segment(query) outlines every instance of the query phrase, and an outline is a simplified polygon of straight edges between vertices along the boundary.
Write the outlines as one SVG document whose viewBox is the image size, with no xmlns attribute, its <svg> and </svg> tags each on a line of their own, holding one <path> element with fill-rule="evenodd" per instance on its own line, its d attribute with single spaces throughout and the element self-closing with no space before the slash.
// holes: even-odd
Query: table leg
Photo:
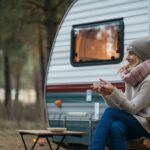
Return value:
<svg viewBox="0 0 150 150">
<path fill-rule="evenodd" d="M 50 143 L 48 137 L 46 137 L 47 142 L 50 148 L 50 150 L 52 150 L 51 144 Z"/>
<path fill-rule="evenodd" d="M 57 150 L 58 150 L 61 145 L 62 144 L 65 137 L 65 135 L 64 135 L 61 140 L 56 149 Z"/>
<path fill-rule="evenodd" d="M 39 138 L 39 135 L 36 139 L 36 140 L 33 145 L 31 149 L 32 150 L 33 150 Z"/>
<path fill-rule="evenodd" d="M 21 138 L 23 142 L 25 150 L 27 150 L 27 147 L 25 141 L 23 137 L 23 135 L 24 134 L 20 133 Z"/>
</svg>

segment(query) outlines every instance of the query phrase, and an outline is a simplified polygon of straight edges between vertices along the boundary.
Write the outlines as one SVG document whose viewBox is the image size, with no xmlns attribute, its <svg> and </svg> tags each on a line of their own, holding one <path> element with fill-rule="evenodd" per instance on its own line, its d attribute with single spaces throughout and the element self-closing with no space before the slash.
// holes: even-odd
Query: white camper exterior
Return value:
<svg viewBox="0 0 150 150">
<path fill-rule="evenodd" d="M 118 69 L 125 63 L 125 57 L 126 53 L 125 50 L 128 44 L 133 40 L 137 38 L 150 36 L 150 0 L 83 0 L 75 0 L 66 13 L 60 25 L 55 37 L 51 52 L 47 69 L 46 83 L 45 94 L 45 101 L 46 105 L 47 117 L 49 121 L 49 126 L 65 126 L 70 129 L 75 130 L 80 130 L 88 133 L 82 140 L 74 139 L 76 140 L 65 139 L 70 142 L 76 141 L 82 143 L 88 144 L 94 131 L 97 122 L 106 106 L 101 98 L 95 93 L 91 91 L 90 86 L 92 83 L 96 82 L 101 78 L 111 82 L 117 85 L 121 90 L 123 85 L 120 77 L 117 73 Z M 124 32 L 123 36 L 124 42 L 123 58 L 120 62 L 112 64 L 106 64 L 80 66 L 73 66 L 71 62 L 71 50 L 72 46 L 71 35 L 72 29 L 74 25 L 87 24 L 87 23 L 98 22 L 109 20 L 117 19 L 122 18 L 124 25 Z M 54 103 L 56 99 L 61 99 L 63 103 L 61 109 L 57 108 Z"/>
</svg>

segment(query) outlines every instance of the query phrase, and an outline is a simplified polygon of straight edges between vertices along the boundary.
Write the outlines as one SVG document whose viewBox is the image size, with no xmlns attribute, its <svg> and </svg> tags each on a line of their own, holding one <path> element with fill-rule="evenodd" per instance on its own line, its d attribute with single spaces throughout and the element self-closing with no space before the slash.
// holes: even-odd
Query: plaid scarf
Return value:
<svg viewBox="0 0 150 150">
<path fill-rule="evenodd" d="M 136 86 L 142 81 L 144 81 L 142 80 L 146 77 L 148 77 L 146 76 L 150 74 L 150 59 L 149 59 L 147 60 L 146 60 L 141 63 L 135 67 L 131 70 L 130 71 L 126 70 L 121 73 L 121 76 L 123 80 L 124 81 L 130 84 L 130 85 L 135 87 Z"/>
</svg>

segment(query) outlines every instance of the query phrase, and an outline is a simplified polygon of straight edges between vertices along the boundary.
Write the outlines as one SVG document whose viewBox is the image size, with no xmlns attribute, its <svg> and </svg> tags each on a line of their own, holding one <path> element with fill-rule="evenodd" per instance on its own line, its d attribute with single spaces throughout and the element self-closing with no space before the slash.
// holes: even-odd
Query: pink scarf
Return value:
<svg viewBox="0 0 150 150">
<path fill-rule="evenodd" d="M 124 81 L 135 87 L 136 86 L 148 75 L 150 74 L 150 59 L 146 60 L 141 63 L 134 68 L 130 71 L 126 70 L 122 73 L 121 72 L 121 76 L 123 80 Z"/>
</svg>

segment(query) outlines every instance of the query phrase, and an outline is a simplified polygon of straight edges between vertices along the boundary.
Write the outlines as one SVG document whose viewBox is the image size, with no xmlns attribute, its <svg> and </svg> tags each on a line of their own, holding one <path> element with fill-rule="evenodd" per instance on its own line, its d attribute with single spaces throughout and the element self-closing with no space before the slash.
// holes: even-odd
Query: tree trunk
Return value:
<svg viewBox="0 0 150 150">
<path fill-rule="evenodd" d="M 46 122 L 46 117 L 45 112 L 44 101 L 41 89 L 41 81 L 40 77 L 39 72 L 36 67 L 35 65 L 34 67 L 34 82 L 36 94 L 36 101 L 38 113 L 39 117 L 40 115 L 40 120 L 42 124 L 45 124 Z"/>
<path fill-rule="evenodd" d="M 47 51 L 47 56 L 46 61 L 47 59 L 46 63 L 47 61 L 48 63 L 48 58 L 51 52 L 52 45 L 56 31 L 57 28 L 55 23 L 56 21 L 55 12 L 53 10 L 53 1 L 51 0 L 45 0 L 44 3 L 45 1 L 44 5 L 45 9 L 45 17 L 46 17 L 44 26 L 45 26 L 46 33 L 46 37 Z"/>
<path fill-rule="evenodd" d="M 16 83 L 15 87 L 16 85 L 15 92 L 15 103 L 18 103 L 19 99 L 19 95 L 20 83 L 20 73 L 17 73 L 16 77 L 15 78 Z"/>
<path fill-rule="evenodd" d="M 38 72 L 35 65 L 33 69 L 35 70 L 33 70 L 34 76 L 34 84 L 36 95 L 36 100 L 37 108 L 39 109 L 40 108 L 39 103 L 40 105 L 40 96 L 41 98 L 40 93 L 40 86 L 38 85 L 40 85 L 39 81 L 40 83 L 39 78 Z M 39 112 L 39 111 L 38 110 L 38 112 Z"/>
<path fill-rule="evenodd" d="M 40 74 L 35 67 L 34 69 L 35 69 L 34 73 L 35 71 L 35 88 L 37 92 L 36 91 L 37 95 L 37 106 L 40 113 L 39 116 L 40 114 L 40 119 L 42 123 L 45 123 L 46 119 L 44 118 L 46 117 L 45 114 L 44 99 L 44 91 L 45 75 L 45 68 L 46 68 L 45 64 L 43 44 L 43 36 L 42 27 L 43 26 L 39 25 L 37 27 L 37 32 L 38 46 L 38 50 L 40 65 Z"/>
<path fill-rule="evenodd" d="M 42 29 L 41 25 L 38 25 L 37 28 L 37 32 L 38 44 L 39 54 L 40 62 L 40 66 L 41 80 L 42 88 L 41 86 L 42 94 L 43 96 L 44 92 L 43 94 L 44 90 L 45 75 L 45 67 L 46 69 L 45 63 L 43 45 L 43 36 Z"/>
<path fill-rule="evenodd" d="M 4 104 L 6 108 L 7 117 L 11 116 L 10 115 L 11 105 L 11 84 L 10 69 L 10 65 L 9 58 L 7 52 L 4 51 L 4 77 L 5 91 L 5 97 Z"/>
</svg>

